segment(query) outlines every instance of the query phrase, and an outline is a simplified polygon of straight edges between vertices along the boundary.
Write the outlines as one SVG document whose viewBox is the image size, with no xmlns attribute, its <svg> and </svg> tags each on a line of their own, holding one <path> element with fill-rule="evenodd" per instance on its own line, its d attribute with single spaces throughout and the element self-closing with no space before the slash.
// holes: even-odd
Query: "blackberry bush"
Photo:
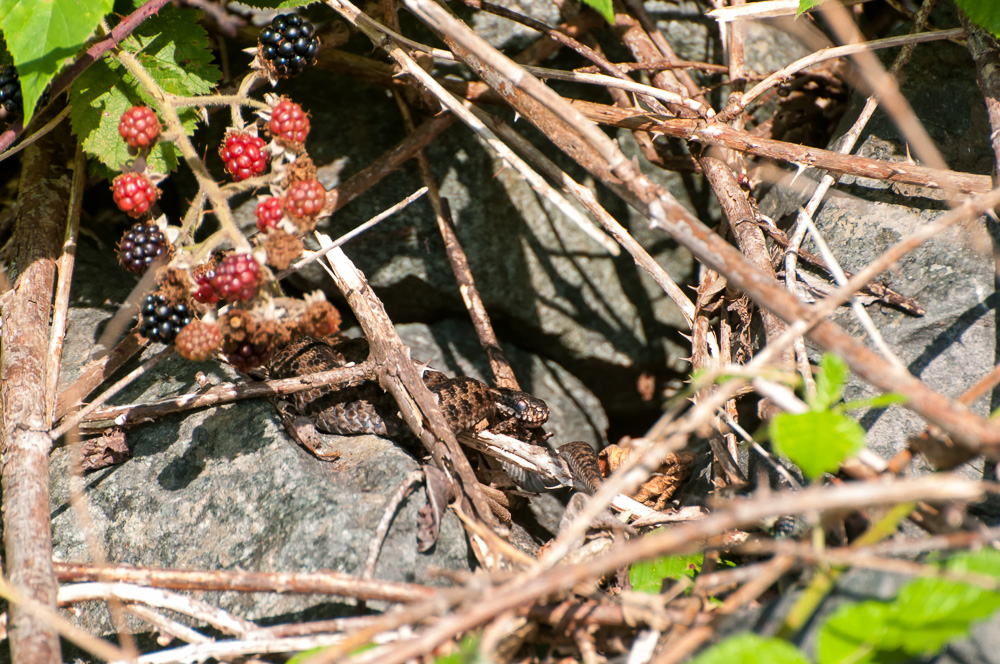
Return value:
<svg viewBox="0 0 1000 664">
<path fill-rule="evenodd" d="M 311 22 L 296 14 L 283 14 L 275 17 L 270 25 L 261 30 L 259 37 L 259 51 L 263 60 L 271 66 L 276 74 L 281 77 L 293 77 L 298 75 L 308 66 L 314 63 L 320 40 L 315 35 L 315 29 Z"/>
</svg>

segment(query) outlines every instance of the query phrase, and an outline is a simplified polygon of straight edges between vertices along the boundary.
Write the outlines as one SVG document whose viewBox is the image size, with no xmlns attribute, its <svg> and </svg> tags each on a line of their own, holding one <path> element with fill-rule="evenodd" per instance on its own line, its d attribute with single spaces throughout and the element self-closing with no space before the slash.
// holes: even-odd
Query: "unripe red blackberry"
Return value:
<svg viewBox="0 0 1000 664">
<path fill-rule="evenodd" d="M 192 361 L 204 361 L 222 346 L 223 339 L 221 331 L 216 324 L 195 319 L 183 328 L 178 335 L 175 342 L 176 349 L 181 356 Z"/>
<path fill-rule="evenodd" d="M 145 298 L 141 311 L 139 325 L 139 331 L 145 337 L 151 340 L 166 343 L 172 342 L 182 328 L 190 323 L 193 317 L 190 308 L 185 304 L 169 305 L 164 298 L 158 295 L 150 295 Z"/>
<path fill-rule="evenodd" d="M 310 130 L 310 121 L 298 103 L 285 99 L 279 102 L 271 112 L 271 119 L 269 125 L 270 134 L 281 144 L 292 148 L 300 146 L 304 143 Z"/>
<path fill-rule="evenodd" d="M 326 191 L 321 183 L 315 179 L 309 179 L 296 182 L 290 186 L 285 196 L 285 209 L 293 218 L 311 220 L 319 214 L 326 202 Z"/>
<path fill-rule="evenodd" d="M 272 229 L 277 227 L 283 215 L 283 200 L 278 197 L 272 196 L 259 203 L 256 208 L 257 226 L 259 231 L 264 232 L 268 229 Z"/>
<path fill-rule="evenodd" d="M 272 19 L 271 24 L 262 29 L 259 35 L 259 51 L 262 59 L 270 64 L 276 74 L 281 77 L 293 77 L 301 73 L 305 67 L 314 63 L 320 40 L 315 35 L 315 28 L 309 21 L 296 14 L 281 14 Z"/>
<path fill-rule="evenodd" d="M 143 173 L 125 173 L 117 176 L 112 182 L 113 197 L 119 208 L 133 218 L 137 218 L 146 213 L 159 196 L 159 189 Z"/>
<path fill-rule="evenodd" d="M 193 299 L 198 302 L 204 304 L 214 304 L 219 301 L 219 295 L 212 283 L 215 277 L 215 270 L 208 270 L 203 274 L 195 278 L 196 288 L 192 295 Z"/>
<path fill-rule="evenodd" d="M 220 297 L 230 302 L 249 300 L 256 294 L 260 279 L 260 267 L 251 254 L 231 254 L 225 258 L 215 271 L 215 276 L 211 282 Z"/>
<path fill-rule="evenodd" d="M 122 267 L 128 271 L 140 274 L 145 273 L 151 263 L 157 259 L 169 256 L 170 246 L 164 234 L 156 224 L 151 222 L 140 222 L 133 225 L 123 236 L 118 245 L 118 258 Z"/>
<path fill-rule="evenodd" d="M 161 126 L 156 114 L 151 108 L 144 106 L 135 106 L 122 113 L 118 127 L 119 133 L 129 146 L 136 148 L 147 148 L 153 145 L 161 132 Z"/>
<path fill-rule="evenodd" d="M 266 167 L 268 157 L 263 139 L 246 132 L 229 131 L 226 136 L 224 144 L 219 148 L 219 154 L 223 161 L 227 172 L 233 177 L 234 181 L 241 181 L 263 173 Z"/>
</svg>

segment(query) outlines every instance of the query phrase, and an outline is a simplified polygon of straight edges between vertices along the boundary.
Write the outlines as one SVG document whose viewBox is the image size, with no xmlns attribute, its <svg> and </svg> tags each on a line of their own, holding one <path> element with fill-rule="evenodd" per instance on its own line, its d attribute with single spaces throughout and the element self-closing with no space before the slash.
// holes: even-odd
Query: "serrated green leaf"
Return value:
<svg viewBox="0 0 1000 664">
<path fill-rule="evenodd" d="M 955 4 L 975 23 L 998 38 L 1000 38 L 1000 4 L 995 0 L 955 0 Z"/>
<path fill-rule="evenodd" d="M 197 24 L 198 12 L 167 6 L 148 19 L 122 44 L 122 48 L 134 53 L 142 66 L 166 92 L 187 96 L 208 93 L 220 76 L 217 68 L 210 64 L 212 55 L 205 46 L 208 42 L 207 33 Z M 153 97 L 112 57 L 107 56 L 94 64 L 75 81 L 71 93 L 71 123 L 86 152 L 97 158 L 110 173 L 120 172 L 125 164 L 134 158 L 118 134 L 117 125 L 122 113 L 135 104 L 142 103 L 156 108 Z M 152 172 L 166 173 L 176 168 L 178 160 L 176 146 L 161 140 L 150 152 L 146 162 Z M 189 109 L 180 114 L 187 135 L 194 133 L 197 122 L 197 113 Z"/>
<path fill-rule="evenodd" d="M 695 554 L 665 556 L 652 560 L 643 561 L 633 564 L 629 572 L 630 580 L 634 591 L 652 594 L 660 594 L 664 579 L 671 579 L 677 580 L 685 576 L 692 578 L 699 572 L 704 561 L 704 553 L 693 553 Z"/>
<path fill-rule="evenodd" d="M 0 0 L 0 30 L 4 35 L 20 79 L 25 120 L 30 119 L 45 89 L 66 63 L 77 54 L 96 29 L 104 15 L 111 11 L 113 0 L 47 0 L 43 2 L 36 0 Z"/>
<path fill-rule="evenodd" d="M 849 373 L 849 369 L 845 361 L 833 354 L 827 353 L 821 358 L 820 369 L 816 378 L 816 396 L 808 401 L 810 406 L 813 410 L 826 410 L 841 399 L 845 382 Z"/>
<path fill-rule="evenodd" d="M 872 601 L 844 606 L 834 613 L 821 629 L 817 649 L 818 664 L 833 664 L 843 662 L 881 664 L 934 656 L 950 641 L 966 634 L 974 623 L 993 615 L 1000 607 L 1000 593 L 974 585 L 936 578 L 922 578 L 909 582 L 891 602 Z M 948 571 L 985 574 L 1000 579 L 1000 553 L 992 549 L 974 553 L 964 553 L 952 558 L 945 566 Z"/>
<path fill-rule="evenodd" d="M 800 16 L 803 13 L 825 2 L 825 0 L 799 0 L 799 4 L 798 9 L 796 13 L 796 18 Z"/>
<path fill-rule="evenodd" d="M 793 645 L 781 639 L 764 637 L 751 633 L 736 635 L 728 638 L 704 652 L 691 661 L 691 664 L 808 664 L 808 659 Z"/>
<path fill-rule="evenodd" d="M 213 55 L 206 45 L 210 43 L 207 32 L 197 23 L 200 12 L 189 9 L 180 9 L 168 6 L 146 21 L 124 41 L 123 47 L 134 53 L 142 65 L 165 91 L 179 95 L 193 95 L 208 93 L 220 78 L 220 71 L 212 63 Z"/>
<path fill-rule="evenodd" d="M 583 2 L 597 11 L 612 25 L 614 22 L 613 4 L 612 0 L 583 0 Z"/>
<path fill-rule="evenodd" d="M 772 418 L 769 430 L 771 439 L 777 452 L 795 463 L 808 478 L 813 479 L 827 472 L 835 472 L 844 460 L 856 454 L 865 444 L 864 430 L 856 421 L 844 415 L 829 411 L 811 411 L 801 414 L 781 414 Z"/>
<path fill-rule="evenodd" d="M 837 412 L 841 412 L 867 408 L 884 408 L 893 405 L 906 403 L 909 399 L 903 395 L 896 393 L 887 393 L 869 398 L 850 401 L 840 405 L 836 408 Z"/>
</svg>

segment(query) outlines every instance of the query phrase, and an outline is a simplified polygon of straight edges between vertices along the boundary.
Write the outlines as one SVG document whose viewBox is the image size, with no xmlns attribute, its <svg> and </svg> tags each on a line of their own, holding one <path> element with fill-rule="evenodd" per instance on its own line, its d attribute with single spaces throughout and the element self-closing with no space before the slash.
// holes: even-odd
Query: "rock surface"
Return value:
<svg viewBox="0 0 1000 664">
<path fill-rule="evenodd" d="M 608 409 L 623 414 L 658 411 L 659 401 L 637 399 L 637 383 L 642 374 L 657 378 L 657 389 L 678 383 L 688 371 L 684 321 L 675 305 L 627 254 L 613 257 L 531 189 L 522 176 L 492 157 L 465 126 L 458 123 L 431 144 L 426 152 L 442 195 L 447 198 L 476 282 L 496 326 L 511 340 L 567 366 L 590 386 Z M 344 249 L 368 276 L 396 322 L 461 315 L 462 305 L 429 203 L 422 199 L 349 243 Z M 328 188 L 347 178 L 405 138 L 397 108 L 381 89 L 326 74 L 320 86 L 305 75 L 288 89 L 313 116 L 310 152 L 320 168 L 319 178 Z M 680 43 L 680 57 L 701 61 L 711 57 L 716 33 L 694 2 L 648 4 L 648 8 L 673 43 Z M 416 169 L 407 165 L 337 213 L 323 228 L 335 238 L 389 207 L 422 186 Z M 610 213 L 626 226 L 678 283 L 687 283 L 697 272 L 689 253 L 661 233 L 648 230 L 648 223 L 613 196 L 600 196 Z M 761 71 L 804 53 L 798 45 L 777 31 L 761 27 L 748 41 L 750 66 Z M 709 196 L 686 177 L 651 166 L 634 148 L 628 131 L 619 135 L 629 155 L 691 208 L 702 211 Z M 517 53 L 525 29 L 507 20 L 479 12 L 476 32 L 510 54 Z M 589 182 L 585 173 L 530 129 L 534 142 L 579 182 Z M 555 21 L 551 4 L 510 2 L 511 7 L 545 21 Z M 328 284 L 321 270 L 304 271 L 306 290 Z M 607 101 L 592 85 L 571 92 Z M 253 207 L 247 204 L 241 214 L 252 225 Z M 490 108 L 512 122 L 512 114 Z"/>
<path fill-rule="evenodd" d="M 77 487 L 83 490 L 90 531 L 109 563 L 185 569 L 237 569 L 267 571 L 309 571 L 325 569 L 359 575 L 364 566 L 369 541 L 392 493 L 406 474 L 418 467 L 418 461 L 395 443 L 372 436 L 333 438 L 343 457 L 330 463 L 313 457 L 288 438 L 268 401 L 256 400 L 162 418 L 127 431 L 133 457 L 123 464 L 86 475 Z M 470 560 L 463 529 L 453 515 L 447 514 L 437 546 L 427 555 L 416 553 L 416 513 L 425 501 L 422 490 L 411 494 L 394 520 L 375 571 L 377 579 L 436 584 L 428 569 L 468 569 Z M 557 365 L 511 347 L 508 352 L 524 386 L 545 399 L 553 410 L 551 430 L 557 439 L 602 440 L 607 424 L 599 403 L 576 378 Z M 98 275 L 114 269 L 84 241 L 78 261 L 71 322 L 65 351 L 64 384 L 74 379 L 77 367 L 89 354 L 102 323 L 127 293 L 127 280 L 104 280 Z M 467 326 L 448 321 L 435 326 L 409 325 L 400 330 L 414 357 L 446 370 L 476 374 L 478 345 Z M 62 447 L 52 455 L 52 523 L 56 559 L 66 561 L 93 561 L 83 523 L 71 504 L 73 447 Z M 233 380 L 235 374 L 214 362 L 194 364 L 173 355 L 114 399 L 115 403 L 144 402 L 196 390 L 199 371 L 212 383 Z M 313 617 L 351 614 L 354 603 L 336 598 L 272 594 L 208 593 L 205 599 L 250 620 L 264 620 L 313 608 Z M 110 630 L 104 608 L 93 605 L 78 615 L 81 623 L 97 634 Z"/>
<path fill-rule="evenodd" d="M 997 308 L 992 245 L 1000 235 L 1000 227 L 985 218 L 951 228 L 916 248 L 879 279 L 904 295 L 914 298 L 927 310 L 925 316 L 915 317 L 884 306 L 866 307 L 888 345 L 907 369 L 943 395 L 956 397 L 993 368 L 997 360 Z M 992 170 L 987 121 L 967 51 L 947 42 L 920 45 L 908 66 L 902 89 L 952 169 L 988 175 Z M 864 178 L 845 177 L 822 204 L 815 221 L 843 268 L 854 273 L 920 227 L 941 217 L 948 208 L 940 190 L 889 184 Z M 900 407 L 866 413 L 860 420 L 868 432 L 868 447 L 887 460 L 905 447 L 907 437 L 924 430 L 921 418 Z M 885 114 L 877 111 L 855 152 L 861 156 L 898 161 L 908 160 L 907 146 Z M 809 186 L 804 194 L 775 189 L 762 204 L 762 208 L 776 219 L 790 220 L 813 188 Z M 859 339 L 867 337 L 854 315 L 843 307 L 835 319 Z M 852 400 L 875 394 L 870 387 L 853 377 L 845 396 Z M 1000 404 L 998 392 L 972 406 L 984 416 Z M 857 114 L 864 99 L 857 98 L 841 126 L 846 129 Z M 980 477 L 984 470 L 981 459 L 965 470 Z M 978 100 L 968 104 L 953 104 L 954 99 Z M 815 245 L 810 241 L 803 247 L 816 253 Z"/>
</svg>

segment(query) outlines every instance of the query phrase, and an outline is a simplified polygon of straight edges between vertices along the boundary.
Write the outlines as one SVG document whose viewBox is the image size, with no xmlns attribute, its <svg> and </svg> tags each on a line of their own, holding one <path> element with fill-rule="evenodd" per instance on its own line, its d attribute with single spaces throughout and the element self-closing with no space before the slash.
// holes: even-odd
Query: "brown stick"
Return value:
<svg viewBox="0 0 1000 664">
<path fill-rule="evenodd" d="M 813 167 L 844 175 L 854 175 L 893 182 L 937 188 L 953 189 L 963 193 L 986 193 L 992 189 L 992 179 L 986 176 L 943 170 L 901 162 L 891 162 L 839 153 L 751 135 L 723 124 L 717 124 L 707 127 L 697 120 L 661 118 L 636 110 L 620 108 L 573 99 L 572 105 L 593 121 L 620 127 L 657 132 L 673 137 L 691 140 L 707 145 L 714 145 L 807 167 Z"/>
<path fill-rule="evenodd" d="M 12 240 L 11 264 L 20 271 L 14 279 L 14 291 L 2 313 L 3 336 L 0 340 L 0 396 L 2 459 L 3 518 L 7 576 L 23 597 L 46 607 L 55 608 L 57 587 L 52 567 L 52 549 L 49 514 L 49 454 L 52 442 L 47 433 L 49 425 L 45 394 L 51 308 L 55 281 L 55 263 L 61 253 L 70 199 L 70 180 L 65 172 L 67 146 L 73 145 L 65 124 L 26 150 L 21 176 L 17 219 Z M 46 663 L 62 662 L 57 632 L 49 622 L 14 605 L 10 609 L 9 635 L 12 661 Z"/>
<path fill-rule="evenodd" d="M 470 500 L 478 518 L 490 525 L 497 523 L 470 465 L 435 400 L 420 377 L 409 355 L 409 349 L 402 343 L 382 305 L 362 275 L 342 250 L 336 249 L 327 256 L 334 280 L 356 315 L 369 342 L 372 355 L 379 366 L 380 384 L 398 403 L 403 419 L 428 449 L 439 468 L 447 474 L 455 484 L 455 492 L 460 500 Z M 428 428 L 424 427 L 421 416 L 427 420 Z"/>
<path fill-rule="evenodd" d="M 424 122 L 405 138 L 371 164 L 349 178 L 342 184 L 327 192 L 327 200 L 320 216 L 328 215 L 343 207 L 369 189 L 406 161 L 416 154 L 455 122 L 454 116 L 448 113 L 440 113 Z"/>
<path fill-rule="evenodd" d="M 757 217 L 749 203 L 747 195 L 738 184 L 732 170 L 721 159 L 706 154 L 698 160 L 707 179 L 714 191 L 739 247 L 743 254 L 760 270 L 776 281 L 777 277 L 772 264 L 763 233 L 759 227 Z M 772 342 L 785 331 L 786 325 L 780 318 L 766 308 L 761 308 L 760 312 L 767 342 Z M 792 358 L 790 349 L 786 348 L 782 354 L 782 364 L 791 366 Z"/>
<path fill-rule="evenodd" d="M 128 583 L 157 588 L 184 590 L 250 592 L 272 592 L 306 594 L 326 594 L 368 600 L 380 600 L 394 602 L 411 602 L 428 599 L 435 596 L 439 590 L 417 584 L 365 579 L 346 574 L 329 571 L 311 573 L 299 572 L 251 572 L 236 570 L 187 570 L 131 567 L 123 565 L 101 566 L 88 563 L 55 562 L 53 568 L 60 583 L 100 582 Z"/>
<path fill-rule="evenodd" d="M 975 62 L 978 86 L 983 95 L 991 128 L 990 141 L 994 154 L 994 175 L 1000 174 L 1000 52 L 996 39 L 982 28 L 971 22 L 965 12 L 959 11 L 961 22 L 967 33 L 967 47 Z"/>
<path fill-rule="evenodd" d="M 480 39 L 473 31 L 450 16 L 440 6 L 421 0 L 407 0 L 407 6 L 436 29 L 447 29 L 446 43 L 517 110 L 538 127 L 563 150 L 625 200 L 646 214 L 653 225 L 666 232 L 708 266 L 725 275 L 730 283 L 789 323 L 808 318 L 809 309 L 753 265 L 738 251 L 715 234 L 678 203 L 670 193 L 638 171 L 611 140 L 581 116 L 578 110 Z M 986 446 L 990 454 L 1000 454 L 1000 427 L 930 389 L 906 370 L 883 359 L 829 320 L 822 320 L 808 334 L 818 345 L 843 357 L 853 371 L 880 389 L 902 393 L 908 400 L 906 406 L 950 433 L 956 441 L 973 448 Z M 328 0 L 339 5 L 347 5 L 346 0 Z"/>
</svg>

